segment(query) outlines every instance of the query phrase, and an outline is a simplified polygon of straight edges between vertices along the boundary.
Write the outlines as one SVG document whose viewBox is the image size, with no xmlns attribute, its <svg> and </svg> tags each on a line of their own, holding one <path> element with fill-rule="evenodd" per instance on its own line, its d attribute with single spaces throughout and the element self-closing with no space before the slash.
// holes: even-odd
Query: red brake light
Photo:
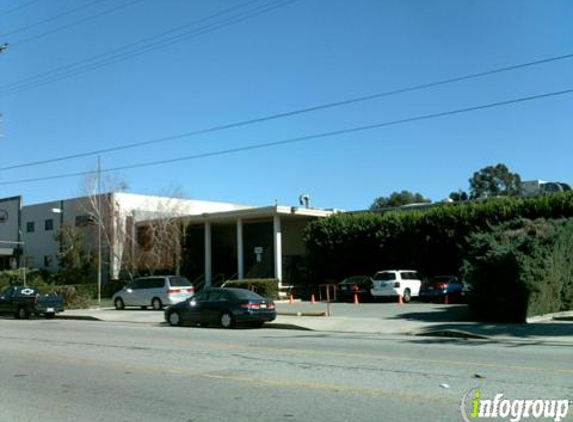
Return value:
<svg viewBox="0 0 573 422">
<path fill-rule="evenodd" d="M 440 289 L 446 289 L 448 288 L 448 284 L 446 283 L 441 283 L 437 285 L 437 288 Z"/>
<path fill-rule="evenodd" d="M 360 288 L 356 285 L 353 285 L 349 288 L 353 291 L 358 291 L 359 289 Z"/>
<path fill-rule="evenodd" d="M 242 303 L 241 306 L 242 308 L 247 309 L 260 309 L 260 304 L 256 303 Z"/>
</svg>

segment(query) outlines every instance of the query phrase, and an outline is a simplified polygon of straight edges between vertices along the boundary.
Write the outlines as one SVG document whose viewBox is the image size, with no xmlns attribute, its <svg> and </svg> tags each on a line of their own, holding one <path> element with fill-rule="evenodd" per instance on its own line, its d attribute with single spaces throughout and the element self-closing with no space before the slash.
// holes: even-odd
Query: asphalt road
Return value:
<svg viewBox="0 0 573 422">
<path fill-rule="evenodd" d="M 501 392 L 512 398 L 573 398 L 573 362 L 570 346 L 532 345 L 466 340 L 309 332 L 292 330 L 176 328 L 147 324 L 111 323 L 84 321 L 35 320 L 23 321 L 0 319 L 0 421 L 88 422 L 105 421 L 175 421 L 179 422 L 248 421 L 460 421 L 460 398 L 473 388 L 479 388 L 484 398 Z"/>
</svg>

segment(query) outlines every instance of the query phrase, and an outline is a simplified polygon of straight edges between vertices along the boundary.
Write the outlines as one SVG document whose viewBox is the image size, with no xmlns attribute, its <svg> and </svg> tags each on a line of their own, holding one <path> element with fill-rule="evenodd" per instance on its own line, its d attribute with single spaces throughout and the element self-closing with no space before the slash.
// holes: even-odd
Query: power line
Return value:
<svg viewBox="0 0 573 422">
<path fill-rule="evenodd" d="M 160 165 L 231 154 L 291 144 L 364 131 L 427 120 L 503 106 L 536 100 L 573 93 L 573 88 L 570 89 L 492 103 L 442 112 L 417 116 L 413 117 L 351 128 L 326 132 L 283 140 L 249 145 L 241 147 L 226 149 L 188 156 L 134 164 L 106 169 L 100 171 L 106 173 Z M 37 182 L 89 175 L 95 174 L 94 170 L 85 172 L 71 173 L 51 176 L 0 182 L 1 186 L 17 184 Z"/>
<path fill-rule="evenodd" d="M 63 26 L 20 40 L 21 41 L 12 42 L 11 46 L 19 46 L 26 43 L 40 39 L 53 34 L 58 33 L 70 28 L 96 19 L 133 5 L 144 0 L 133 0 L 123 4 L 103 11 L 75 21 Z"/>
<path fill-rule="evenodd" d="M 0 17 L 2 17 L 6 15 L 17 11 L 21 9 L 29 6 L 41 0 L 33 0 L 15 7 L 8 10 L 4 12 L 0 12 Z"/>
<path fill-rule="evenodd" d="M 84 5 L 73 8 L 61 13 L 19 28 L 0 34 L 0 37 L 4 37 L 25 31 L 66 16 L 72 14 L 96 4 L 109 0 L 95 0 L 91 2 Z"/>
<path fill-rule="evenodd" d="M 299 0 L 285 0 L 272 1 L 267 4 L 224 18 L 199 28 L 179 34 L 173 35 L 161 40 L 156 39 L 181 30 L 190 26 L 205 22 L 239 9 L 262 0 L 254 0 L 217 13 L 165 32 L 124 46 L 62 67 L 9 84 L 0 87 L 0 95 L 4 96 L 35 88 L 53 82 L 65 79 L 134 57 L 190 38 L 194 38 L 207 33 L 241 22 L 245 20 L 293 3 Z M 141 46 L 131 50 L 128 49 L 141 44 Z"/>
<path fill-rule="evenodd" d="M 443 85 L 519 69 L 561 60 L 573 58 L 573 53 L 505 67 L 477 73 L 450 78 L 442 80 L 398 89 L 349 99 L 295 110 L 216 126 L 164 137 L 143 141 L 131 143 L 109 148 L 101 149 L 49 159 L 31 162 L 0 168 L 0 171 L 10 170 L 29 167 L 108 153 L 151 145 L 189 137 L 251 125 L 293 116 L 352 104 L 381 98 L 408 92 L 426 89 Z"/>
<path fill-rule="evenodd" d="M 53 82 L 65 79 L 134 57 L 160 48 L 214 31 L 289 4 L 299 0 L 290 0 L 285 2 L 281 0 L 270 3 L 220 20 L 186 33 L 174 35 L 158 42 L 155 38 L 179 31 L 183 28 L 205 22 L 235 10 L 261 1 L 262 0 L 254 0 L 200 19 L 188 24 L 149 38 L 109 51 L 75 63 L 58 68 L 53 70 L 24 80 L 0 87 L 0 95 L 6 95 L 28 90 Z M 143 45 L 129 51 L 129 48 L 137 45 Z M 128 50 L 122 53 L 123 50 Z"/>
</svg>

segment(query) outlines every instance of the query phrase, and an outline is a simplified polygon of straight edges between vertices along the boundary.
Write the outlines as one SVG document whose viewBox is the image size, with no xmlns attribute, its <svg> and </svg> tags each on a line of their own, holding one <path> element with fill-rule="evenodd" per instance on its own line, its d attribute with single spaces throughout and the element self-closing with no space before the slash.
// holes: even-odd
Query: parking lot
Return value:
<svg viewBox="0 0 573 422">
<path fill-rule="evenodd" d="M 324 302 L 318 302 L 313 304 L 309 302 L 297 301 L 290 303 L 287 301 L 277 303 L 277 309 L 279 313 L 286 314 L 300 313 L 307 314 L 326 313 L 328 308 L 331 316 L 367 318 L 372 318 L 386 320 L 408 320 L 424 322 L 453 322 L 472 321 L 471 316 L 466 304 L 454 304 L 448 305 L 413 301 L 407 304 L 400 304 L 392 301 L 359 303 L 360 304 L 337 302 L 333 302 L 328 305 Z"/>
</svg>

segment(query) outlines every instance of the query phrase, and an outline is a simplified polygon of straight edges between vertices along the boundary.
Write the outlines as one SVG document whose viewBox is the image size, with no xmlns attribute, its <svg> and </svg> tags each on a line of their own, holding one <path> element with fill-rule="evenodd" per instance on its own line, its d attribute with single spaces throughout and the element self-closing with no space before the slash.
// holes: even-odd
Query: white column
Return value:
<svg viewBox="0 0 573 422">
<path fill-rule="evenodd" d="M 279 280 L 279 286 L 283 285 L 282 284 L 282 239 L 281 224 L 281 220 L 279 215 L 275 215 L 273 219 L 273 227 L 274 237 L 273 235 L 274 243 L 274 255 L 275 278 Z"/>
<path fill-rule="evenodd" d="M 211 223 L 207 221 L 205 223 L 204 230 L 205 234 L 204 238 L 205 242 L 205 286 L 206 288 L 211 286 L 212 276 L 212 248 L 211 227 Z"/>
<path fill-rule="evenodd" d="M 244 255 L 243 232 L 243 223 L 242 219 L 238 219 L 237 222 L 237 265 L 238 279 L 241 280 L 244 278 Z"/>
</svg>

